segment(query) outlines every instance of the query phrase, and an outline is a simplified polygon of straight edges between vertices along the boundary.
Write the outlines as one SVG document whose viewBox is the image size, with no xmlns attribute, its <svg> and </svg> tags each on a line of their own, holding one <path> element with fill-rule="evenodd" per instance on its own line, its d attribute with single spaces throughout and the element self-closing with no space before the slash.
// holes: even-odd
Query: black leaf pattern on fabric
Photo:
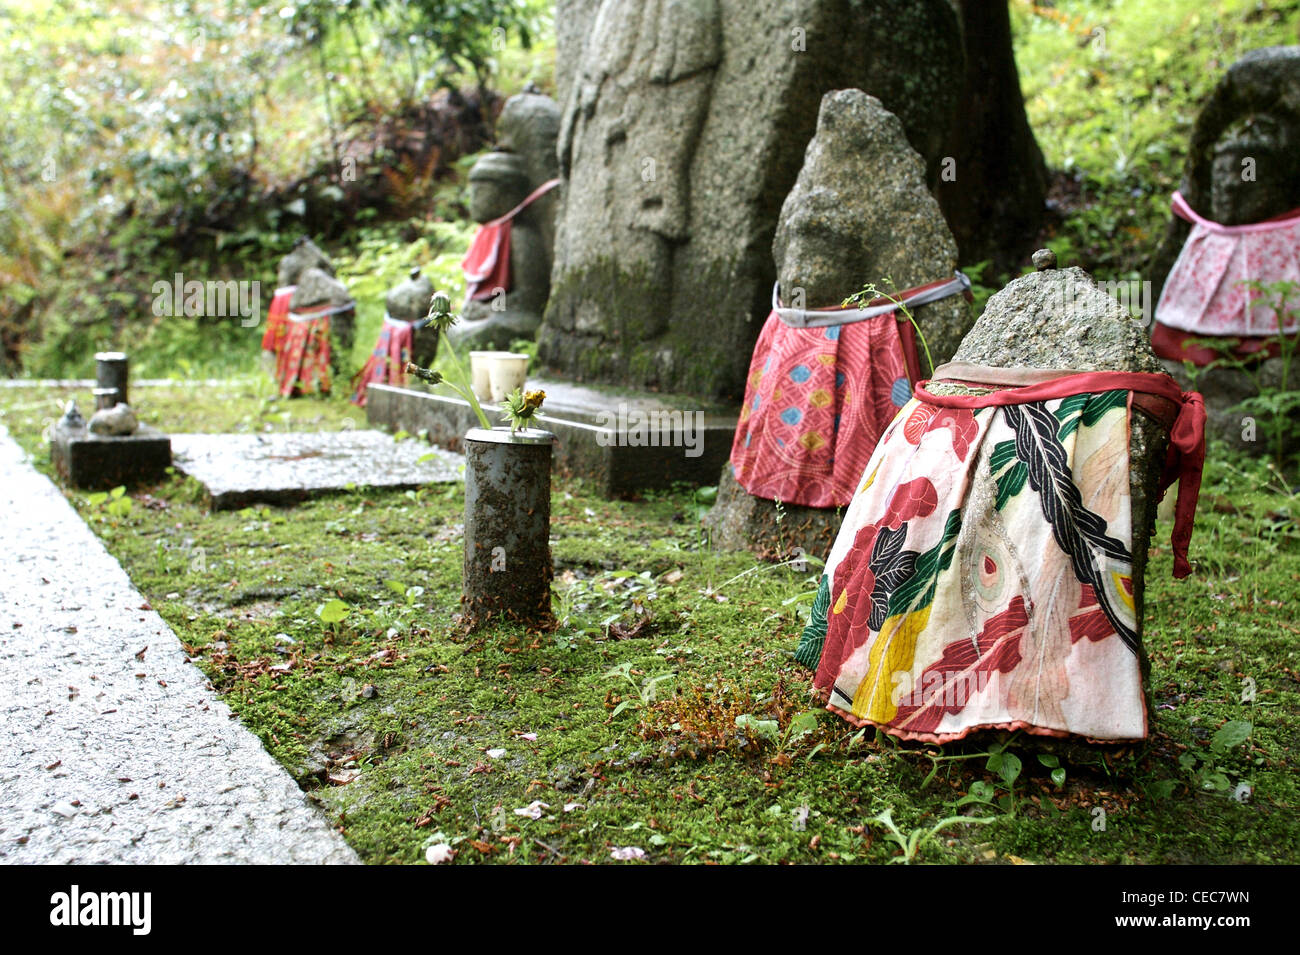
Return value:
<svg viewBox="0 0 1300 955">
<path fill-rule="evenodd" d="M 1043 512 L 1061 549 L 1069 557 L 1077 579 L 1091 585 L 1107 618 L 1127 647 L 1136 654 L 1140 644 L 1136 632 L 1125 623 L 1113 607 L 1108 588 L 1104 586 L 1102 571 L 1093 559 L 1096 552 L 1131 566 L 1131 553 L 1120 541 L 1108 535 L 1106 520 L 1085 507 L 1069 468 L 1068 456 L 1057 435 L 1060 422 L 1041 402 L 1021 405 L 1007 405 L 1002 408 L 1007 423 L 1015 433 L 1016 456 L 1027 465 L 1029 483 L 1038 494 Z"/>
<path fill-rule="evenodd" d="M 905 522 L 896 530 L 884 527 L 879 531 L 869 559 L 869 568 L 873 574 L 875 582 L 871 596 L 872 609 L 868 623 L 870 630 L 879 632 L 887 617 L 890 595 L 914 574 L 918 554 L 913 551 L 902 552 L 909 525 Z"/>
</svg>

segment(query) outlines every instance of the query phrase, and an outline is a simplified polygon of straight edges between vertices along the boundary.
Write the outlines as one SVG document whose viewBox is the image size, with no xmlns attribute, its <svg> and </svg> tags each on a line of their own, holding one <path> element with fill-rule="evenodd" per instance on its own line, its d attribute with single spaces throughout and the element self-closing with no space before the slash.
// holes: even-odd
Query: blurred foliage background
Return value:
<svg viewBox="0 0 1300 955">
<path fill-rule="evenodd" d="M 182 272 L 184 279 L 262 281 L 263 311 L 273 288 L 276 261 L 298 234 L 309 233 L 327 248 L 359 303 L 358 366 L 382 314 L 382 293 L 417 263 L 441 286 L 459 294 L 458 262 L 472 233 L 464 202 L 465 173 L 475 153 L 491 144 L 493 119 L 503 99 L 530 83 L 554 93 L 553 5 L 545 0 L 287 0 L 264 6 L 242 0 L 124 0 L 0 0 L 0 75 L 6 100 L 0 124 L 0 375 L 89 376 L 97 348 L 126 347 L 140 376 L 216 376 L 252 370 L 261 333 L 229 318 L 172 318 L 152 315 L 153 284 Z M 1030 120 L 1053 172 L 1052 220 L 1042 239 L 1065 260 L 1110 279 L 1138 278 L 1163 229 L 1197 107 L 1227 66 L 1249 48 L 1299 41 L 1300 0 L 1010 0 L 1017 57 Z M 976 263 L 964 263 L 986 294 L 1007 279 Z"/>
</svg>

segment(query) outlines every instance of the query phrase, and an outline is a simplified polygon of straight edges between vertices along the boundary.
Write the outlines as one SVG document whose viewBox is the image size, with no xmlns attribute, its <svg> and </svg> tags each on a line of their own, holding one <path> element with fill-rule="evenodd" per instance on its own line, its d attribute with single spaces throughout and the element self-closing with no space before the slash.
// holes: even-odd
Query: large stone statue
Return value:
<svg viewBox="0 0 1300 955">
<path fill-rule="evenodd" d="M 481 157 L 469 173 L 470 213 L 482 225 L 465 263 L 470 295 L 462 311 L 462 319 L 448 334 L 458 348 L 507 349 L 515 339 L 533 339 L 541 323 L 550 288 L 555 207 L 554 191 L 544 191 L 557 173 L 556 144 L 560 119 L 558 106 L 552 99 L 529 91 L 509 98 L 498 121 L 498 149 Z M 488 278 L 475 283 L 471 272 L 481 265 Z"/>
<path fill-rule="evenodd" d="M 1204 105 L 1194 127 L 1185 170 L 1168 230 L 1151 264 L 1152 282 L 1161 291 L 1152 334 L 1153 345 L 1173 373 L 1187 380 L 1182 359 L 1203 367 L 1221 358 L 1223 349 L 1258 365 L 1253 375 L 1221 364 L 1196 374 L 1196 386 L 1204 393 L 1212 429 L 1224 439 L 1244 449 L 1264 450 L 1265 440 L 1234 407 L 1257 392 L 1254 375 L 1266 386 L 1280 386 L 1284 363 L 1276 356 L 1277 317 L 1268 305 L 1250 305 L 1253 294 L 1241 285 L 1243 280 L 1300 282 L 1300 217 L 1285 215 L 1300 208 L 1300 45 L 1253 50 L 1230 68 Z M 1300 328 L 1295 317 L 1281 330 L 1294 335 Z M 1218 340 L 1223 347 L 1207 347 L 1196 339 Z M 1300 310 L 1299 297 L 1289 300 L 1292 310 Z"/>
<path fill-rule="evenodd" d="M 755 347 L 730 462 L 721 479 L 718 502 L 707 518 L 717 546 L 786 554 L 795 549 L 825 555 L 839 524 L 839 509 L 847 505 L 879 436 L 911 393 L 911 383 L 930 374 L 925 351 L 939 364 L 955 351 L 972 321 L 962 282 L 956 276 L 957 246 L 925 181 L 925 161 L 908 145 L 901 122 L 874 98 L 858 90 L 841 90 L 824 96 L 815 133 L 796 183 L 783 205 L 773 247 L 780 305 L 798 307 L 770 315 Z M 810 315 L 809 309 L 834 309 L 868 283 L 907 300 L 920 293 L 913 290 L 937 284 L 938 300 L 910 307 L 924 346 L 900 312 L 858 317 L 849 310 Z M 814 321 L 814 327 L 791 327 L 787 321 L 802 318 Z"/>
<path fill-rule="evenodd" d="M 573 378 L 736 399 L 744 385 L 745 369 L 775 279 L 768 252 L 782 201 L 795 180 L 823 92 L 840 87 L 865 88 L 898 115 L 910 141 L 934 173 L 961 81 L 963 56 L 958 16 L 948 0 L 820 0 L 760 5 L 734 0 L 568 0 L 563 15 L 571 20 L 591 17 L 586 35 L 568 25 L 559 35 L 560 93 L 565 98 L 558 153 L 564 188 L 557 227 L 551 297 L 538 344 L 543 363 Z"/>
</svg>

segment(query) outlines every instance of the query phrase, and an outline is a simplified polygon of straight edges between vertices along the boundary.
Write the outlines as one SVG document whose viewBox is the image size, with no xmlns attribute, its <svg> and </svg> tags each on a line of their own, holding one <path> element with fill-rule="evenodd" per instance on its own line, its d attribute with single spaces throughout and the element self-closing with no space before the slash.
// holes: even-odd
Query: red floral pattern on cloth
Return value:
<svg viewBox="0 0 1300 955">
<path fill-rule="evenodd" d="M 290 301 L 297 286 L 287 286 L 276 289 L 269 307 L 266 327 L 260 348 L 278 356 L 287 330 Z"/>
<path fill-rule="evenodd" d="M 855 725 L 874 725 L 897 737 L 943 743 L 982 729 L 1022 730 L 1035 734 L 1105 740 L 1141 739 L 1148 731 L 1140 664 L 1141 633 L 1132 575 L 1129 418 L 1134 406 L 1154 414 L 1170 428 L 1170 455 L 1160 489 L 1181 478 L 1173 541 L 1176 577 L 1190 570 L 1186 556 L 1204 452 L 1204 412 L 1199 394 L 1183 393 L 1169 376 L 1120 372 L 1068 373 L 948 365 L 935 371 L 945 383 L 980 383 L 995 390 L 981 394 L 941 394 L 918 382 L 912 401 L 885 431 L 864 472 L 830 554 L 795 659 L 815 671 L 813 684 L 831 710 Z"/>
<path fill-rule="evenodd" d="M 1264 282 L 1293 281 L 1300 283 L 1300 209 L 1264 222 L 1228 227 L 1204 218 L 1194 211 L 1179 192 L 1174 192 L 1173 212 L 1193 225 L 1189 235 L 1165 283 L 1156 308 L 1152 342 L 1157 355 L 1175 360 L 1189 359 L 1201 367 L 1221 356 L 1211 348 L 1186 347 L 1188 337 L 1229 337 L 1242 339 L 1236 349 L 1243 355 L 1264 350 L 1263 338 L 1300 331 L 1300 321 L 1294 317 L 1280 329 L 1273 307 L 1245 283 L 1251 280 Z"/>
<path fill-rule="evenodd" d="M 407 378 L 405 368 L 413 353 L 414 331 L 413 323 L 396 320 L 386 316 L 382 325 L 376 345 L 366 363 L 353 379 L 354 393 L 350 401 L 361 408 L 365 406 L 368 385 L 381 384 L 405 385 Z"/>
<path fill-rule="evenodd" d="M 328 395 L 331 387 L 330 370 L 330 306 L 321 306 L 318 314 L 307 312 L 290 315 L 286 322 L 286 331 L 278 357 L 276 378 L 280 395 L 286 397 L 315 392 Z"/>
<path fill-rule="evenodd" d="M 891 313 L 842 325 L 817 328 L 796 328 L 785 325 L 774 310 L 768 317 L 755 346 L 730 459 L 737 482 L 755 497 L 814 507 L 846 506 L 882 433 L 912 394 L 905 349 L 914 343 L 912 326 Z"/>
</svg>

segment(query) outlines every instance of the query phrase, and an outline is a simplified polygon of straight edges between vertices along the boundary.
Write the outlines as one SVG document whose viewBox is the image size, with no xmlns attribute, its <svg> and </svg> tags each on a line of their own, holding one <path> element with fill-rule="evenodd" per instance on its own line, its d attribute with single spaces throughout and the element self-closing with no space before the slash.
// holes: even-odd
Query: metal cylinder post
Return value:
<svg viewBox="0 0 1300 955">
<path fill-rule="evenodd" d="M 128 388 L 129 364 L 127 354 L 119 352 L 101 352 L 95 354 L 96 364 L 96 378 L 98 387 L 102 389 L 117 389 L 117 402 L 128 403 Z"/>
<path fill-rule="evenodd" d="M 463 444 L 466 457 L 463 586 L 462 600 L 465 623 L 473 629 L 500 615 L 527 625 L 545 625 L 553 619 L 551 609 L 552 560 L 549 545 L 551 474 L 553 433 L 530 429 L 511 434 L 508 428 L 487 430 L 475 427 L 466 433 Z"/>
</svg>

